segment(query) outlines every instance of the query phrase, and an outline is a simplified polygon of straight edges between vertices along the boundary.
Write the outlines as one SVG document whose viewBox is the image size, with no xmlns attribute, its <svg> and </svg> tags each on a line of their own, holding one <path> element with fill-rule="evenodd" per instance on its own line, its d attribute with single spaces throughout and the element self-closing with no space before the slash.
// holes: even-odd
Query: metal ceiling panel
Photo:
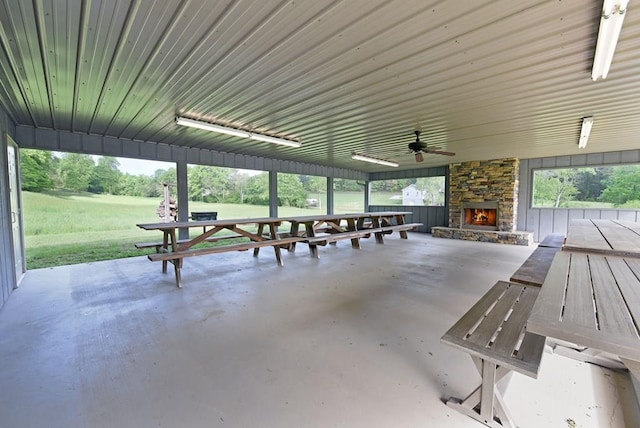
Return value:
<svg viewBox="0 0 640 428">
<path fill-rule="evenodd" d="M 14 121 L 20 125 L 162 143 L 177 147 L 205 148 L 228 153 L 329 166 L 366 172 L 389 171 L 388 167 L 351 160 L 351 151 L 364 152 L 398 161 L 401 169 L 444 165 L 453 162 L 511 157 L 526 158 L 594 153 L 640 148 L 640 94 L 639 69 L 640 7 L 631 1 L 608 79 L 592 83 L 590 75 L 601 10 L 601 2 L 528 0 L 510 1 L 357 0 L 328 2 L 305 0 L 224 1 L 136 0 L 0 0 L 0 101 Z M 302 140 L 301 148 L 285 147 L 176 126 L 176 115 Z M 406 149 L 416 127 L 422 128 L 421 139 L 431 147 L 458 153 L 454 158 L 428 154 L 420 165 Z M 583 116 L 594 116 L 593 130 L 586 150 L 576 147 Z"/>
</svg>

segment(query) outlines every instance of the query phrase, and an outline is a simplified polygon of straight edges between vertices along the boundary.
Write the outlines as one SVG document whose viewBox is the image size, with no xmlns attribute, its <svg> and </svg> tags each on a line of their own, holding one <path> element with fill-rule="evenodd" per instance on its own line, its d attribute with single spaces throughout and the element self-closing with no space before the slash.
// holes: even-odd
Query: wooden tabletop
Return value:
<svg viewBox="0 0 640 428">
<path fill-rule="evenodd" d="M 163 230 L 180 228 L 203 227 L 214 227 L 218 226 L 223 227 L 241 224 L 269 224 L 280 223 L 284 219 L 272 217 L 265 217 L 263 218 L 246 218 L 232 219 L 216 220 L 194 221 L 163 222 L 159 223 L 136 224 L 139 227 L 146 230 Z"/>
<path fill-rule="evenodd" d="M 276 217 L 252 218 L 225 219 L 217 220 L 193 221 L 164 222 L 154 223 L 137 224 L 138 227 L 147 230 L 164 230 L 181 228 L 204 227 L 214 227 L 218 226 L 223 227 L 241 224 L 265 224 L 280 223 L 284 221 L 291 222 L 295 221 L 301 223 L 309 221 L 324 221 L 338 219 L 354 219 L 376 217 L 382 217 L 403 216 L 411 214 L 413 212 L 391 211 L 383 212 L 347 213 L 343 214 L 328 214 L 300 216 Z"/>
<path fill-rule="evenodd" d="M 567 251 L 576 251 L 610 255 L 616 255 L 626 257 L 640 257 L 640 223 L 620 221 L 616 220 L 577 219 L 571 221 L 569 227 L 567 237 L 563 249 Z"/>
<path fill-rule="evenodd" d="M 280 217 L 279 219 L 283 221 L 293 222 L 293 221 L 301 223 L 312 221 L 323 221 L 337 219 L 355 219 L 375 217 L 383 217 L 404 216 L 412 214 L 412 212 L 394 211 L 387 211 L 383 212 L 374 212 L 354 213 L 332 214 L 314 215 L 296 216 Z"/>
<path fill-rule="evenodd" d="M 556 255 L 533 308 L 527 324 L 528 331 L 610 353 L 631 360 L 640 361 L 640 335 L 638 329 L 640 316 L 640 259 L 632 257 L 624 257 L 568 251 L 560 251 Z"/>
</svg>

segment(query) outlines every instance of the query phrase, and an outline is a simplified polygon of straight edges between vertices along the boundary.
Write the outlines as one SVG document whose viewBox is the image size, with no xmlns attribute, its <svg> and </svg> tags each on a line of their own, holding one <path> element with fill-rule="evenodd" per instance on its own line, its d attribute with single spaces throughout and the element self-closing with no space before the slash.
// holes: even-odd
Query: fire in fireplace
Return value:
<svg viewBox="0 0 640 428">
<path fill-rule="evenodd" d="M 498 208 L 496 202 L 486 202 L 482 203 L 464 203 L 462 210 L 462 217 L 461 228 L 477 229 L 497 230 Z"/>
</svg>

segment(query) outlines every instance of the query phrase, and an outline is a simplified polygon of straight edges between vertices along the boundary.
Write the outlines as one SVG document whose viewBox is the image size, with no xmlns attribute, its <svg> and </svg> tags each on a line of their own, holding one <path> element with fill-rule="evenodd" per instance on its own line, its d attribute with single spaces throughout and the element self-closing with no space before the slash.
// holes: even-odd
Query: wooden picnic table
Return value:
<svg viewBox="0 0 640 428">
<path fill-rule="evenodd" d="M 353 213 L 284 217 L 280 219 L 291 224 L 289 236 L 302 236 L 309 247 L 312 258 L 318 258 L 317 246 L 343 239 L 351 239 L 352 248 L 360 249 L 360 238 L 374 235 L 377 243 L 384 244 L 384 234 L 397 230 L 402 239 L 407 239 L 407 230 L 423 225 L 419 223 L 406 224 L 405 216 L 412 214 L 412 212 L 394 211 L 386 211 L 384 212 L 373 212 Z M 291 246 L 291 250 L 295 250 L 295 244 Z M 300 230 L 304 226 L 304 231 Z"/>
<path fill-rule="evenodd" d="M 421 225 L 420 223 L 406 224 L 404 218 L 412 212 L 374 212 L 360 213 L 282 217 L 252 218 L 141 224 L 136 225 L 144 230 L 157 230 L 163 233 L 162 242 L 136 244 L 138 248 L 156 248 L 156 253 L 148 256 L 151 261 L 162 261 L 162 272 L 166 273 L 168 263 L 173 263 L 177 286 L 181 288 L 181 270 L 184 258 L 201 255 L 253 249 L 253 255 L 257 256 L 261 247 L 273 246 L 278 264 L 282 266 L 281 248 L 287 248 L 293 252 L 296 243 L 303 242 L 308 244 L 312 256 L 318 258 L 317 245 L 321 245 L 341 239 L 350 239 L 354 248 L 359 248 L 359 238 L 374 234 L 378 243 L 383 243 L 383 234 L 398 231 L 403 239 L 407 238 L 406 231 Z M 230 237 L 224 232 L 232 232 L 231 236 L 248 238 L 250 242 L 245 242 L 206 248 L 192 248 L 197 244 L 217 241 Z M 185 240 L 177 240 L 177 230 L 184 228 L 203 230 L 196 237 Z M 279 233 L 278 228 L 283 222 L 292 223 L 288 233 Z M 299 231 L 301 224 L 305 227 L 304 231 Z M 346 220 L 346 226 L 341 223 Z"/>
<path fill-rule="evenodd" d="M 261 247 L 268 246 L 273 246 L 278 265 L 283 265 L 280 248 L 302 240 L 298 237 L 279 237 L 277 229 L 282 220 L 278 218 L 255 218 L 233 219 L 201 221 L 184 221 L 164 223 L 137 224 L 137 226 L 145 230 L 157 230 L 163 232 L 163 240 L 161 245 L 157 246 L 157 253 L 148 256 L 151 261 L 162 261 L 162 271 L 166 274 L 167 262 L 173 263 L 177 287 L 181 287 L 181 270 L 184 258 L 201 255 L 232 251 L 254 250 L 253 256 L 257 256 Z M 232 231 L 236 236 L 248 238 L 250 242 L 239 243 L 207 248 L 191 248 L 196 245 L 209 240 L 219 233 L 226 231 Z M 185 228 L 197 228 L 203 231 L 192 239 L 177 241 L 177 230 Z M 257 231 L 253 230 L 257 227 Z"/>
<path fill-rule="evenodd" d="M 640 225 L 613 221 L 583 220 L 571 222 L 565 246 L 555 256 L 527 323 L 527 330 L 553 339 L 578 345 L 619 358 L 636 380 L 640 379 L 640 332 L 638 328 L 640 321 L 640 258 L 633 248 L 632 242 L 637 240 L 637 234 L 632 230 L 639 230 Z M 624 244 L 620 234 L 624 229 L 631 242 Z"/>
<path fill-rule="evenodd" d="M 623 256 L 624 257 L 640 257 L 640 223 L 615 220 L 585 219 L 575 219 L 570 222 L 566 240 L 563 247 L 563 250 Z"/>
</svg>

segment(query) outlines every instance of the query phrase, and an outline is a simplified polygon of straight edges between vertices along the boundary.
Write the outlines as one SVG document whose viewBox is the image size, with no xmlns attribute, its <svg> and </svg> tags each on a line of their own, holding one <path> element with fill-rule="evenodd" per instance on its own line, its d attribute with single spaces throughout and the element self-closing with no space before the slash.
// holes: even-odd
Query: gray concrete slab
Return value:
<svg viewBox="0 0 640 428">
<path fill-rule="evenodd" d="M 362 250 L 352 250 L 348 241 L 320 248 L 320 259 L 312 259 L 303 245 L 294 254 L 283 252 L 284 267 L 277 266 L 272 252 L 263 250 L 257 259 L 250 252 L 230 253 L 186 259 L 183 271 L 184 289 L 176 289 L 172 273 L 162 275 L 159 265 L 143 257 L 28 271 L 23 283 L 0 312 L 0 392 L 0 427 L 476 427 L 480 424 L 448 408 L 441 400 L 450 396 L 465 397 L 480 381 L 469 356 L 439 342 L 440 336 L 499 279 L 507 280 L 535 248 L 432 238 L 428 235 L 411 233 L 407 242 L 392 234 L 380 246 L 373 239 L 363 240 Z M 627 376 L 555 355 L 545 354 L 538 381 L 515 374 L 505 398 L 519 427 L 621 427 L 634 425 L 635 405 Z"/>
</svg>

